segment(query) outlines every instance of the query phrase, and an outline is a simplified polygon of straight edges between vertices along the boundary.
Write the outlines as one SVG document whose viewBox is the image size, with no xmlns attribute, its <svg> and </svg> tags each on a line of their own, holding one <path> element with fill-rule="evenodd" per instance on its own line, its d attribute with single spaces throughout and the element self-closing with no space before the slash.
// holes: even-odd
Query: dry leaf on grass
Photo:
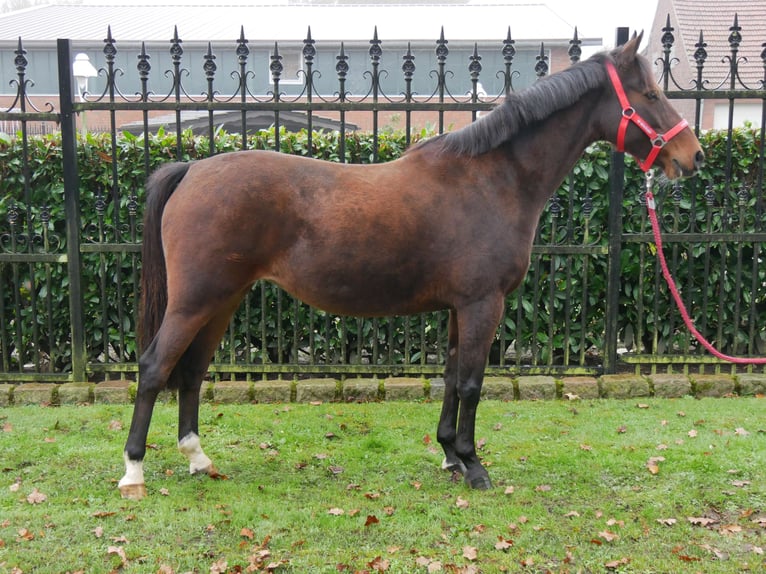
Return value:
<svg viewBox="0 0 766 574">
<path fill-rule="evenodd" d="M 47 496 L 41 492 L 35 487 L 32 492 L 27 496 L 27 502 L 32 505 L 39 504 L 47 500 Z"/>
</svg>

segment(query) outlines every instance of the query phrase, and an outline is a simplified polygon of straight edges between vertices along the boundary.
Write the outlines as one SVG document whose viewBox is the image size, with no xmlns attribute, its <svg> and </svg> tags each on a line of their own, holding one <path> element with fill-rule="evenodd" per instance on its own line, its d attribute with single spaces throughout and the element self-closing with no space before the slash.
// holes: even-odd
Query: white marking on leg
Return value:
<svg viewBox="0 0 766 574">
<path fill-rule="evenodd" d="M 192 432 L 179 441 L 178 446 L 179 451 L 187 457 L 190 463 L 189 472 L 192 474 L 203 472 L 207 473 L 212 467 L 212 462 L 204 453 L 201 447 L 199 436 Z"/>
<path fill-rule="evenodd" d="M 140 460 L 136 461 L 129 459 L 127 453 L 124 453 L 124 457 L 126 469 L 125 475 L 120 480 L 117 487 L 121 487 L 131 485 L 144 484 L 143 461 Z"/>
</svg>

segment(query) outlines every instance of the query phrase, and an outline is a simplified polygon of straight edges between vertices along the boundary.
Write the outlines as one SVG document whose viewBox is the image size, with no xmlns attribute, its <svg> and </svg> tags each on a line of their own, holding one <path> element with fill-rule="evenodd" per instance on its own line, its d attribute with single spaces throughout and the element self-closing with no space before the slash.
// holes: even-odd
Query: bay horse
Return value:
<svg viewBox="0 0 766 574">
<path fill-rule="evenodd" d="M 256 280 L 269 280 L 310 305 L 337 314 L 361 316 L 403 315 L 447 309 L 449 320 L 444 399 L 436 436 L 445 453 L 444 468 L 461 471 L 470 488 L 489 489 L 492 483 L 475 450 L 474 427 L 487 354 L 503 312 L 505 297 L 519 285 L 527 271 L 536 227 L 544 206 L 589 144 L 605 139 L 638 158 L 645 170 L 657 165 L 670 180 L 693 175 L 705 160 L 699 142 L 656 84 L 648 61 L 637 53 L 642 35 L 635 36 L 622 47 L 594 55 L 515 94 L 470 126 L 419 143 L 394 162 L 372 165 L 347 165 L 265 151 L 246 151 L 223 154 L 191 163 L 172 163 L 159 168 L 148 180 L 144 223 L 139 383 L 124 454 L 126 472 L 118 485 L 123 497 L 139 499 L 146 495 L 143 467 L 149 425 L 157 395 L 163 388 L 177 389 L 179 414 L 178 449 L 188 458 L 191 473 L 215 473 L 214 465 L 202 449 L 198 433 L 199 391 L 210 361 L 235 309 Z"/>
</svg>

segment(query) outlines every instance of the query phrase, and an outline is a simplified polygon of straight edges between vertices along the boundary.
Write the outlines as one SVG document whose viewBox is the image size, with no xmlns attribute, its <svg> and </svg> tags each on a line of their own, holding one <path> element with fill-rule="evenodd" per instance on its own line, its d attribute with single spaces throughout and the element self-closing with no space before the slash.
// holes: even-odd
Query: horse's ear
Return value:
<svg viewBox="0 0 766 574">
<path fill-rule="evenodd" d="M 636 56 L 643 37 L 643 30 L 639 33 L 634 32 L 632 37 L 623 47 L 618 56 L 618 60 L 622 63 L 628 64 L 634 60 Z"/>
</svg>

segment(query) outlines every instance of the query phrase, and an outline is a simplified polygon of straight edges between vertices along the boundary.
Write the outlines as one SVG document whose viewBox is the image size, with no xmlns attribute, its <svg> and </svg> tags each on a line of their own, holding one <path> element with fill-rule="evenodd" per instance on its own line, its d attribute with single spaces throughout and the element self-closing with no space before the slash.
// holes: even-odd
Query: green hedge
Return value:
<svg viewBox="0 0 766 574">
<path fill-rule="evenodd" d="M 269 285 L 261 285 L 248 297 L 221 348 L 219 360 L 291 362 L 304 358 L 310 342 L 317 361 L 432 362 L 439 359 L 446 332 L 445 314 L 386 320 L 362 320 L 331 317 L 298 303 Z M 606 256 L 536 254 L 524 285 L 508 298 L 508 309 L 490 361 L 497 364 L 510 343 L 540 363 L 581 363 L 603 348 L 606 289 Z M 672 242 L 665 250 L 697 322 L 729 352 L 761 352 L 762 326 L 766 324 L 766 268 L 760 242 Z M 709 132 L 701 138 L 708 160 L 702 176 L 659 194 L 666 231 L 706 233 L 733 232 L 744 234 L 764 231 L 764 210 L 755 193 L 761 142 L 756 130 L 738 129 L 729 143 L 726 132 Z M 88 134 L 77 147 L 81 194 L 83 244 L 139 243 L 145 174 L 144 139 L 124 132 L 113 141 L 109 134 Z M 7 217 L 16 209 L 15 234 L 37 236 L 23 244 L 31 251 L 65 252 L 65 227 L 60 134 L 29 138 L 28 144 L 29 177 L 25 188 L 22 141 L 0 136 L 0 213 L 5 223 L 1 239 L 4 252 L 24 250 L 14 243 Z M 7 263 L 2 265 L 4 352 L 6 366 L 43 358 L 56 370 L 68 369 L 70 332 L 67 273 L 64 265 Z M 89 249 L 83 255 L 83 281 L 88 351 L 90 361 L 134 361 L 137 284 L 141 259 L 135 251 L 118 254 Z M 634 351 L 689 353 L 689 343 L 664 287 L 660 285 L 652 246 L 628 241 L 623 245 L 619 321 L 623 342 Z M 537 246 L 573 245 L 603 246 L 607 241 L 609 146 L 600 143 L 589 148 L 542 217 Z M 376 143 L 379 162 L 397 158 L 406 147 L 404 133 L 389 131 L 378 134 L 377 143 L 370 134 L 347 134 L 344 157 L 348 163 L 371 163 Z M 281 152 L 307 155 L 310 144 L 313 157 L 337 161 L 340 153 L 339 133 L 294 133 L 279 133 Z M 638 198 L 643 186 L 643 173 L 628 159 L 622 217 L 626 233 L 645 233 L 650 230 Z M 161 132 L 148 137 L 149 170 L 177 158 L 176 134 Z M 208 138 L 182 133 L 182 160 L 205 158 L 210 153 Z M 241 149 L 241 136 L 217 132 L 214 148 L 217 153 Z M 274 129 L 259 132 L 247 141 L 250 149 L 275 149 Z M 732 149 L 731 181 L 726 181 L 728 147 Z"/>
</svg>

